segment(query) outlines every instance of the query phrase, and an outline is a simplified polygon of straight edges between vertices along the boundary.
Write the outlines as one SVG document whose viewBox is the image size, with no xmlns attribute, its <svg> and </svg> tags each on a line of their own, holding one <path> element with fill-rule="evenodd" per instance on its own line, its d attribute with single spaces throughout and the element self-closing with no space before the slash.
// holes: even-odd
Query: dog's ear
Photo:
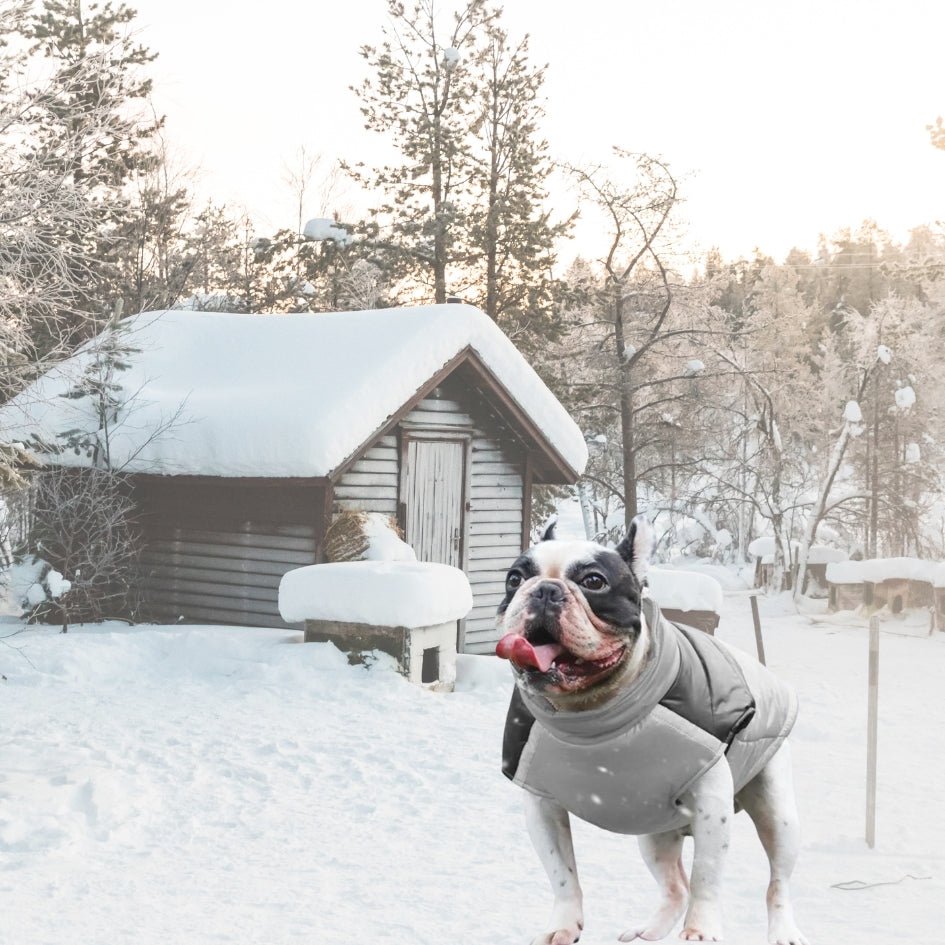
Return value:
<svg viewBox="0 0 945 945">
<path fill-rule="evenodd" d="M 543 542 L 544 541 L 555 540 L 556 536 L 555 534 L 557 521 L 557 515 L 555 514 L 548 519 L 546 523 L 539 541 Z"/>
<path fill-rule="evenodd" d="M 627 564 L 641 586 L 646 586 L 646 577 L 655 544 L 655 534 L 651 525 L 644 515 L 640 513 L 631 522 L 625 537 L 617 546 L 616 551 Z"/>
</svg>

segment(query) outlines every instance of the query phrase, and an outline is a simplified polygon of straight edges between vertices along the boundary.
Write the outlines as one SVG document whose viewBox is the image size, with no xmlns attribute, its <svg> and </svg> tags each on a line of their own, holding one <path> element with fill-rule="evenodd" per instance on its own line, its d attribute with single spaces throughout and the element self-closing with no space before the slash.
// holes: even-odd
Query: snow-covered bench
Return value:
<svg viewBox="0 0 945 945">
<path fill-rule="evenodd" d="M 457 624 L 472 608 L 472 594 L 467 577 L 461 570 L 442 564 L 412 561 L 369 561 L 362 560 L 313 565 L 287 572 L 280 583 L 279 606 L 282 618 L 290 623 L 304 622 L 305 642 L 331 642 L 349 654 L 350 661 L 357 662 L 364 651 L 380 650 L 395 657 L 402 673 L 412 682 L 440 690 L 451 690 L 455 681 Z"/>
<path fill-rule="evenodd" d="M 714 634 L 719 623 L 723 600 L 723 591 L 718 581 L 709 575 L 692 571 L 650 568 L 648 572 L 649 593 L 658 604 L 664 617 L 673 622 L 680 623 Z"/>
</svg>

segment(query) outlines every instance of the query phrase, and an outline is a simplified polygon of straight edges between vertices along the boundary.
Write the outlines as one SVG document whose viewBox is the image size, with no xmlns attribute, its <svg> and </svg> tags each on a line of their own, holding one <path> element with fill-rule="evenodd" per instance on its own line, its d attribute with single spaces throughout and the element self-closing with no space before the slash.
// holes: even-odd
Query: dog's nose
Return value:
<svg viewBox="0 0 945 945">
<path fill-rule="evenodd" d="M 559 583 L 552 581 L 541 581 L 533 590 L 531 596 L 533 602 L 542 606 L 555 605 L 561 605 L 564 601 L 564 589 Z"/>
</svg>

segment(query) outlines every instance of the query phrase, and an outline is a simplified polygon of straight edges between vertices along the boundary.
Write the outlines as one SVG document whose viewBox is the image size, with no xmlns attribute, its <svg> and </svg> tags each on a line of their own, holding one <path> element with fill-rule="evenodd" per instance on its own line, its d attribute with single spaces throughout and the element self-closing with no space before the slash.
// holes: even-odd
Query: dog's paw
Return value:
<svg viewBox="0 0 945 945">
<path fill-rule="evenodd" d="M 618 941 L 623 942 L 630 942 L 638 939 L 646 941 L 656 941 L 665 937 L 669 930 L 647 925 L 633 928 L 624 932 L 619 936 Z"/>
<path fill-rule="evenodd" d="M 706 929 L 699 927 L 693 927 L 688 925 L 680 932 L 680 939 L 688 941 L 706 941 L 717 942 L 722 940 L 722 935 L 720 930 Z"/>
<path fill-rule="evenodd" d="M 792 921 L 783 921 L 769 927 L 769 941 L 770 945 L 809 945 L 809 941 Z"/>
<path fill-rule="evenodd" d="M 553 932 L 549 932 L 538 935 L 532 939 L 530 945 L 573 945 L 579 941 L 581 930 L 578 926 L 564 929 L 559 929 Z"/>
</svg>

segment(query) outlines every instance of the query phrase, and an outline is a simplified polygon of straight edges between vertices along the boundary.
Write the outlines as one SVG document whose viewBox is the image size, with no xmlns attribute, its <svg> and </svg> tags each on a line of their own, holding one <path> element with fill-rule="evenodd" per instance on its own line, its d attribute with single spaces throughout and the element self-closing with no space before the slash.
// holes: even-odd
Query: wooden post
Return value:
<svg viewBox="0 0 945 945">
<path fill-rule="evenodd" d="M 757 595 L 753 594 L 750 597 L 752 614 L 756 643 L 758 658 L 762 665 L 766 665 L 766 660 L 763 640 L 762 635 L 759 611 L 757 599 Z"/>
<path fill-rule="evenodd" d="M 866 841 L 871 850 L 875 845 L 876 793 L 878 711 L 879 653 L 879 618 L 873 615 L 870 620 L 868 677 L 868 718 L 867 741 L 867 786 L 866 809 Z"/>
</svg>

